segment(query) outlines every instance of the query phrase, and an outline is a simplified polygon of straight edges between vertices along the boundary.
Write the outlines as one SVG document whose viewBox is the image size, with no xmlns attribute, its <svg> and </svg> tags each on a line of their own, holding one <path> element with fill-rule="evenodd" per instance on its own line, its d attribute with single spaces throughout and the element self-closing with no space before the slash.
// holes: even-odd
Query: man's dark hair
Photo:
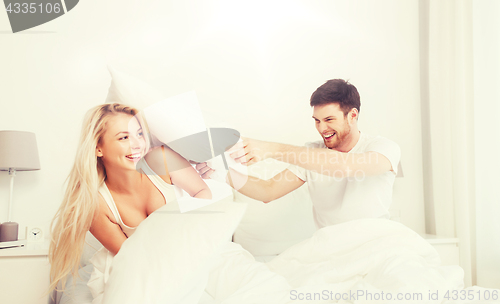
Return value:
<svg viewBox="0 0 500 304">
<path fill-rule="evenodd" d="M 332 103 L 338 103 L 340 108 L 344 114 L 344 118 L 352 108 L 356 108 L 359 113 L 360 109 L 360 97 L 358 92 L 355 86 L 346 81 L 342 79 L 333 79 L 326 82 L 326 83 L 317 88 L 315 92 L 312 95 L 310 101 L 310 106 L 324 105 Z"/>
</svg>

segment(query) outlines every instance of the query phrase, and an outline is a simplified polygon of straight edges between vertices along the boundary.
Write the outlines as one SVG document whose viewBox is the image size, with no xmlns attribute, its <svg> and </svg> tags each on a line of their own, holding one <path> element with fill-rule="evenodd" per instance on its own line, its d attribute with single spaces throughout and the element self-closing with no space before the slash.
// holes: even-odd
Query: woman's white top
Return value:
<svg viewBox="0 0 500 304">
<path fill-rule="evenodd" d="M 155 186 L 162 194 L 165 199 L 166 203 L 174 202 L 176 199 L 176 190 L 174 186 L 166 182 L 151 169 L 148 165 L 144 158 L 137 163 L 137 169 L 141 169 L 148 177 Z M 111 210 L 117 222 L 127 237 L 130 237 L 134 232 L 137 227 L 130 227 L 125 224 L 124 223 L 120 215 L 116 205 L 110 192 L 105 182 L 100 186 L 99 192 L 103 197 L 107 204 Z"/>
</svg>

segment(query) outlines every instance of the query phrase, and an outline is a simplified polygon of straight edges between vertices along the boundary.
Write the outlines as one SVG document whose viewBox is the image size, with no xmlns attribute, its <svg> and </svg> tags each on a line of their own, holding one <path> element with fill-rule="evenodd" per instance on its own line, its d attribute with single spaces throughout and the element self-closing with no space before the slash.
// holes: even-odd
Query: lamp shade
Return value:
<svg viewBox="0 0 500 304">
<path fill-rule="evenodd" d="M 40 165 L 37 144 L 35 134 L 31 132 L 19 131 L 0 131 L 0 171 L 7 171 L 10 169 L 14 169 L 18 171 L 23 171 L 40 170 Z"/>
</svg>

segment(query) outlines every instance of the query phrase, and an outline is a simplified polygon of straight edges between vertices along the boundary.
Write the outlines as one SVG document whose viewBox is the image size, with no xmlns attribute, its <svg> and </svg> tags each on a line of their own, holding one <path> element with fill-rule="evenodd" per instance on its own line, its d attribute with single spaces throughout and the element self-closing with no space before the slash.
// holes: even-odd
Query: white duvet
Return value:
<svg viewBox="0 0 500 304">
<path fill-rule="evenodd" d="M 230 241 L 230 237 L 244 213 L 246 204 L 230 202 L 222 202 L 187 213 L 179 213 L 167 206 L 154 213 L 140 225 L 132 237 L 127 240 L 114 258 L 105 252 L 97 253 L 93 260 L 96 269 L 89 283 L 95 298 L 93 304 L 102 303 L 106 304 L 169 303 L 193 304 L 310 303 L 488 303 L 483 300 L 487 293 L 492 303 L 498 303 L 499 290 L 489 290 L 475 287 L 463 291 L 463 270 L 458 266 L 441 266 L 438 254 L 430 244 L 404 225 L 389 220 L 377 219 L 362 219 L 320 229 L 311 238 L 291 247 L 268 263 L 256 262 L 253 256 L 239 245 Z M 460 301 L 461 292 L 469 292 L 469 301 Z"/>
</svg>

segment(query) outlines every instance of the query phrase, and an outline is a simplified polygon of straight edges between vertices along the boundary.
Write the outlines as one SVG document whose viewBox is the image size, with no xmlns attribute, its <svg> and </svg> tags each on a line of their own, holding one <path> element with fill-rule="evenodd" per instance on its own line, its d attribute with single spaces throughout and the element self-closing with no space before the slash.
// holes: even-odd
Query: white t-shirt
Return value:
<svg viewBox="0 0 500 304">
<path fill-rule="evenodd" d="M 401 154 L 400 147 L 395 142 L 380 136 L 373 136 L 360 132 L 360 137 L 357 143 L 348 153 L 362 153 L 372 151 L 382 154 L 390 161 L 393 170 L 376 176 L 363 176 L 359 174 L 355 177 L 349 177 L 341 178 L 324 175 L 292 165 L 287 168 L 303 181 L 307 182 L 313 206 L 314 221 L 318 229 L 327 226 L 362 218 L 389 218 L 389 207 L 392 201 L 393 184 L 396 176 Z M 323 141 L 306 143 L 306 147 L 317 148 L 327 148 Z M 364 161 L 377 161 L 373 157 Z"/>
</svg>

